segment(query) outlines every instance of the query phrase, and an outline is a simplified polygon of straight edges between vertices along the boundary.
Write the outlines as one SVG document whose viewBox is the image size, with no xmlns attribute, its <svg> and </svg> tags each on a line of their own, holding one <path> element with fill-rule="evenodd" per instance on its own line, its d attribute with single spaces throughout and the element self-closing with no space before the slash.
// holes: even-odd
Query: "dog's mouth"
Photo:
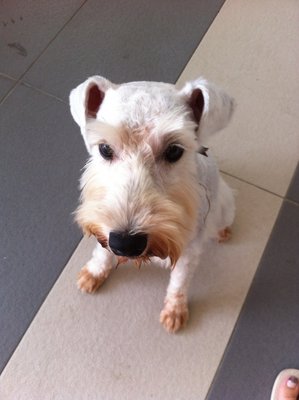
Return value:
<svg viewBox="0 0 299 400">
<path fill-rule="evenodd" d="M 157 257 L 161 259 L 165 259 L 168 257 L 170 258 L 171 268 L 175 268 L 174 267 L 178 258 L 178 254 L 173 254 L 169 251 L 169 247 L 166 242 L 155 237 L 150 235 L 147 245 L 143 252 L 139 255 L 135 256 L 119 255 L 115 254 L 109 246 L 108 240 L 98 225 L 86 225 L 84 232 L 90 235 L 93 235 L 101 246 L 113 254 L 117 257 L 117 261 L 116 268 L 120 265 L 132 261 L 134 266 L 135 266 L 139 269 L 141 268 L 142 264 L 146 264 L 150 262 L 152 257 Z"/>
<path fill-rule="evenodd" d="M 102 247 L 110 251 L 112 251 L 109 248 L 107 239 L 106 239 L 104 235 L 102 235 L 94 234 L 94 235 L 96 238 L 99 244 L 101 244 Z"/>
<path fill-rule="evenodd" d="M 136 256 L 131 256 L 119 255 L 115 254 L 109 246 L 108 243 L 107 239 L 103 236 L 95 235 L 96 238 L 99 244 L 104 248 L 113 254 L 117 257 L 117 261 L 116 268 L 120 265 L 126 263 L 130 261 L 133 261 L 134 265 L 138 267 L 139 270 L 142 264 L 143 263 L 147 263 L 151 260 L 149 259 L 155 255 L 147 249 L 143 250 L 145 251 L 140 255 Z"/>
<path fill-rule="evenodd" d="M 171 262 L 171 266 L 173 269 L 175 265 L 178 258 L 177 255 L 173 256 L 171 254 L 168 254 L 168 249 L 161 243 L 156 240 L 150 240 L 147 246 L 141 254 L 136 256 L 129 255 L 121 255 L 114 253 L 110 247 L 106 238 L 102 235 L 95 235 L 97 240 L 101 245 L 104 248 L 113 254 L 117 257 L 116 269 L 120 265 L 132 261 L 135 266 L 139 269 L 141 268 L 142 264 L 146 264 L 149 263 L 152 257 L 157 257 L 163 260 L 169 257 Z"/>
<path fill-rule="evenodd" d="M 140 270 L 141 266 L 150 263 L 152 257 L 157 257 L 161 259 L 165 259 L 169 256 L 161 253 L 157 254 L 154 253 L 148 249 L 143 254 L 139 256 L 133 256 L 129 257 L 123 256 L 116 256 L 117 258 L 117 263 L 115 267 L 117 269 L 119 265 L 124 264 L 130 262 L 132 262 L 135 267 L 139 270 Z M 172 270 L 175 266 L 175 263 L 174 263 L 170 265 Z M 114 254 L 109 248 L 108 250 Z"/>
<path fill-rule="evenodd" d="M 142 265 L 142 264 L 146 264 L 150 262 L 150 257 L 145 255 L 141 255 L 143 256 L 133 257 L 131 257 L 117 256 L 117 263 L 115 267 L 117 269 L 119 265 L 127 263 L 130 261 L 132 261 L 134 266 L 138 269 L 140 269 Z"/>
</svg>

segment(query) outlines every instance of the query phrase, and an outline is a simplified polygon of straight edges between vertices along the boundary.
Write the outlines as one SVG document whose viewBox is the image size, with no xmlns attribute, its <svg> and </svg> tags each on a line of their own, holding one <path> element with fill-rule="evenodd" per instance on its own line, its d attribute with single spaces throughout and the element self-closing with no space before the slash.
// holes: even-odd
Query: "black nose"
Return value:
<svg viewBox="0 0 299 400">
<path fill-rule="evenodd" d="M 119 256 L 132 257 L 136 257 L 142 254 L 145 249 L 147 245 L 147 234 L 136 234 L 132 235 L 126 232 L 110 232 L 109 237 L 109 246 L 113 253 Z"/>
</svg>

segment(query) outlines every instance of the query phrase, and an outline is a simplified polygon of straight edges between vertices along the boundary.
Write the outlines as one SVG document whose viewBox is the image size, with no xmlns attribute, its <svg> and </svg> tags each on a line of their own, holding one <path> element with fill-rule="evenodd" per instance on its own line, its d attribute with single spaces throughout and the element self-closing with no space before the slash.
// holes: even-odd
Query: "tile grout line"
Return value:
<svg viewBox="0 0 299 400">
<path fill-rule="evenodd" d="M 2 76 L 2 78 L 10 80 L 15 82 L 16 80 L 17 82 L 17 79 L 12 77 L 9 75 L 8 75 L 5 73 L 0 72 L 0 79 Z"/>
<path fill-rule="evenodd" d="M 69 104 L 66 101 L 59 97 L 55 95 L 34 86 L 28 82 L 24 81 L 21 81 L 20 84 L 25 86 L 31 89 L 47 96 L 53 98 L 66 105 Z"/>
<path fill-rule="evenodd" d="M 276 197 L 280 198 L 282 201 L 286 201 L 295 205 L 299 206 L 299 203 L 286 197 L 271 191 L 253 183 L 242 178 L 238 177 L 234 175 L 224 171 L 220 169 L 220 172 L 227 176 L 231 177 L 238 180 L 239 181 L 245 183 L 258 189 L 268 193 L 275 196 Z"/>
<path fill-rule="evenodd" d="M 23 81 L 22 80 L 27 73 L 32 67 L 43 55 L 50 46 L 69 23 L 78 13 L 87 2 L 89 0 L 84 0 L 84 1 L 81 5 L 73 14 L 63 25 L 54 36 L 47 44 L 45 47 L 39 54 L 35 59 L 29 66 L 20 76 L 12 87 L 3 97 L 0 101 L 0 107 L 15 89 L 18 85 L 23 83 Z"/>
<path fill-rule="evenodd" d="M 284 198 L 283 200 L 288 203 L 293 205 L 299 207 L 299 203 L 293 200 L 288 198 Z"/>
</svg>

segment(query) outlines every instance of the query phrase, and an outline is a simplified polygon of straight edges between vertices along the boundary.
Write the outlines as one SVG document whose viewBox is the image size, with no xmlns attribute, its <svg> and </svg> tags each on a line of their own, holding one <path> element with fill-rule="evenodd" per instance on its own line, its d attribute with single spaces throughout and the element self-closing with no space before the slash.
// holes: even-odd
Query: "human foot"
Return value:
<svg viewBox="0 0 299 400">
<path fill-rule="evenodd" d="M 293 369 L 286 369 L 281 372 L 277 377 L 272 391 L 271 400 L 299 400 L 299 370 Z"/>
</svg>

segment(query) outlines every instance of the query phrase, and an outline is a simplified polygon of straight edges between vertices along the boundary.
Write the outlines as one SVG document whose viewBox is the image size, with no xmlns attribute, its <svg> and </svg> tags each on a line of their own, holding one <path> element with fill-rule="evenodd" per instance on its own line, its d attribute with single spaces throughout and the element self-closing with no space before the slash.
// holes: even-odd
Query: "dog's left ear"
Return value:
<svg viewBox="0 0 299 400">
<path fill-rule="evenodd" d="M 180 93 L 184 97 L 192 112 L 193 117 L 198 127 L 198 131 L 200 139 L 204 139 L 210 135 L 226 127 L 230 120 L 235 106 L 234 101 L 231 97 L 222 90 L 202 78 L 200 78 L 194 81 L 186 83 Z"/>
</svg>

